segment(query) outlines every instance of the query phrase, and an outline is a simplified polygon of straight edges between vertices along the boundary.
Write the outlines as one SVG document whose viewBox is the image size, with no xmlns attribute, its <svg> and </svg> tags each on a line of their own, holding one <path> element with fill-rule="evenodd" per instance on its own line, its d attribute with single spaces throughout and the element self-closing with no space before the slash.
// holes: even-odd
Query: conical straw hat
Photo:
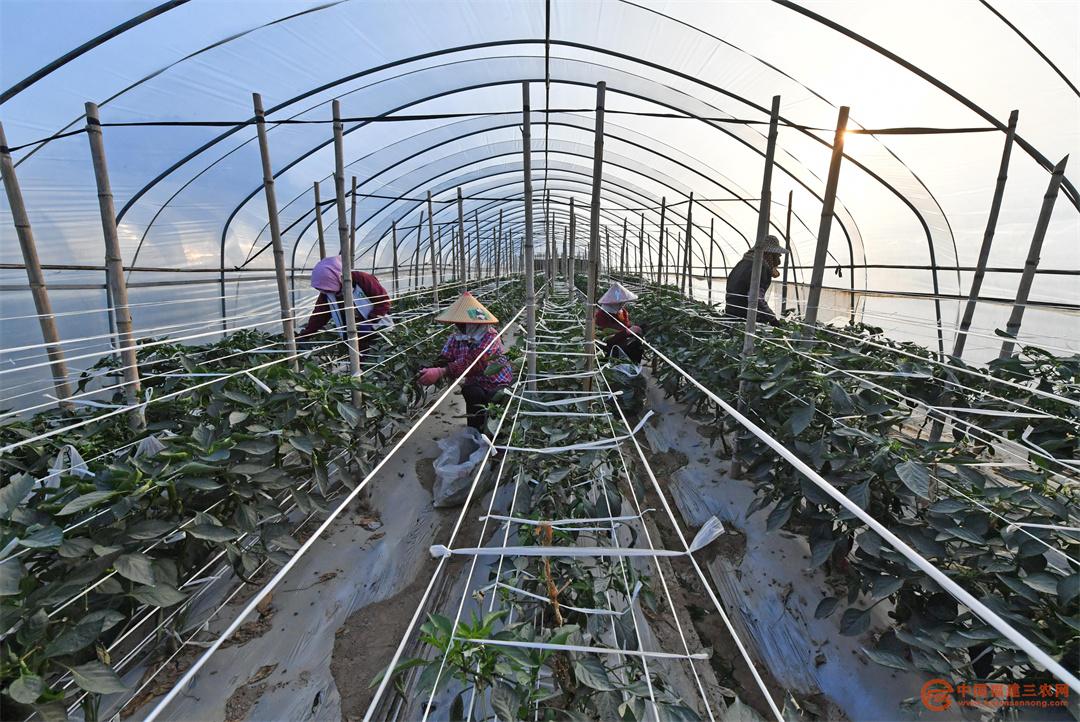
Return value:
<svg viewBox="0 0 1080 722">
<path fill-rule="evenodd" d="M 452 323 L 496 324 L 499 320 L 469 292 L 465 292 L 449 307 L 434 319 L 439 322 Z"/>
<path fill-rule="evenodd" d="M 624 287 L 618 282 L 614 282 L 612 286 L 608 289 L 598 301 L 599 304 L 618 304 L 631 302 L 637 300 L 638 296 Z"/>
</svg>

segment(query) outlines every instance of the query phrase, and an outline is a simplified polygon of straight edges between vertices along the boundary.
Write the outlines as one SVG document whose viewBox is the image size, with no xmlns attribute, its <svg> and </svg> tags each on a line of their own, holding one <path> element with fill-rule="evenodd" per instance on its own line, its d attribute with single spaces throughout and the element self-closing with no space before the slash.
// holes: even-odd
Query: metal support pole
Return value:
<svg viewBox="0 0 1080 722">
<path fill-rule="evenodd" d="M 839 111 L 823 203 L 813 267 L 805 317 L 806 325 L 814 325 L 817 321 L 829 239 L 833 220 L 836 193 L 843 156 L 844 138 L 849 110 L 848 106 L 842 106 Z"/>
<path fill-rule="evenodd" d="M 299 369 L 292 308 L 287 279 L 274 182 L 265 123 L 265 116 L 260 93 L 253 93 L 253 102 L 264 187 L 273 255 L 283 333 L 287 350 L 291 358 L 290 365 L 295 372 Z"/>
<path fill-rule="evenodd" d="M 105 245 L 105 259 L 107 283 L 114 303 L 124 382 L 125 403 L 130 406 L 137 404 L 141 386 L 131 316 L 115 214 L 114 201 L 109 178 L 97 104 L 87 102 L 85 106 L 86 126 L 96 183 Z M 135 431 L 145 428 L 144 408 L 139 406 L 130 410 L 130 425 Z"/>
<path fill-rule="evenodd" d="M 1010 115 L 1006 136 L 994 192 L 974 275 L 962 319 L 954 343 L 952 356 L 958 359 L 962 357 L 968 334 L 973 318 L 977 301 L 985 275 L 985 271 L 995 232 L 1008 174 L 1008 170 L 1018 121 L 1018 110 L 1013 110 Z"/>
<path fill-rule="evenodd" d="M 714 218 L 710 218 L 709 239 L 709 267 L 706 275 L 708 294 L 708 305 L 711 306 L 713 302 L 713 286 L 714 264 L 714 253 L 715 249 L 714 232 Z"/>
<path fill-rule="evenodd" d="M 433 209 L 432 196 L 430 190 L 427 193 L 428 222 L 429 238 L 429 244 L 432 273 L 432 282 L 433 302 L 435 307 L 438 308 L 439 302 L 436 243 L 434 234 L 433 217 Z"/>
<path fill-rule="evenodd" d="M 465 247 L 465 232 L 463 206 L 463 197 L 460 185 L 457 189 L 458 229 L 458 251 L 459 267 L 461 271 L 460 279 L 465 283 L 464 288 L 468 289 L 468 282 L 469 278 Z"/>
<path fill-rule="evenodd" d="M 525 231 L 523 251 L 524 261 L 526 308 L 526 358 L 527 388 L 531 391 L 536 391 L 536 309 L 533 222 L 533 199 L 531 157 L 531 121 L 530 90 L 528 82 L 524 82 L 522 86 L 523 98 L 523 165 L 525 216 Z"/>
<path fill-rule="evenodd" d="M 685 296 L 689 287 L 689 296 L 693 298 L 693 292 L 691 276 L 692 258 L 691 254 L 692 232 L 692 212 L 694 201 L 694 195 L 692 191 L 689 197 L 687 215 L 683 269 L 683 280 L 681 291 Z"/>
<path fill-rule="evenodd" d="M 1003 342 L 999 356 L 1001 358 L 1007 358 L 1012 355 L 1014 341 L 1020 330 L 1034 276 L 1040 260 L 1041 250 L 1060 188 L 1064 178 L 1064 172 L 1069 158 L 1067 154 L 1053 169 L 1048 187 L 1046 191 L 1019 285 L 1016 298 L 1005 331 L 1010 338 Z"/>
<path fill-rule="evenodd" d="M 326 257 L 326 249 L 324 231 L 324 226 L 321 211 L 321 203 L 319 181 L 313 182 L 314 193 L 315 215 L 318 242 L 319 248 L 320 260 Z"/>
<path fill-rule="evenodd" d="M 783 262 L 783 266 L 781 290 L 781 299 L 780 312 L 782 316 L 785 313 L 787 305 L 788 286 L 788 277 L 789 265 L 791 257 L 791 245 L 790 241 L 791 235 L 792 204 L 793 198 L 793 191 L 789 191 L 787 206 L 785 230 L 785 248 L 787 252 L 784 257 Z"/>
<path fill-rule="evenodd" d="M 606 83 L 600 80 L 596 87 L 596 110 L 590 221 L 586 314 L 585 347 L 587 372 L 593 371 L 596 367 L 595 324 L 595 310 L 597 294 L 600 241 L 599 235 L 601 187 L 604 144 L 604 128 Z M 592 387 L 591 375 L 584 378 L 584 391 L 590 391 Z"/>
<path fill-rule="evenodd" d="M 54 388 L 61 407 L 66 409 L 72 406 L 65 401 L 71 394 L 71 388 L 67 378 L 67 369 L 58 331 L 36 248 L 36 243 L 2 125 L 0 123 L 0 169 L 14 225 L 19 242 L 31 292 L 54 382 Z"/>
<path fill-rule="evenodd" d="M 656 273 L 658 285 L 663 285 L 665 279 L 663 274 L 664 262 L 663 258 L 664 254 L 664 238 L 666 214 L 666 197 L 662 197 L 660 219 L 658 238 L 657 265 Z"/>
<path fill-rule="evenodd" d="M 763 257 L 762 244 L 768 232 L 771 208 L 771 182 L 777 138 L 780 106 L 780 95 L 772 98 L 769 129 L 768 133 L 757 227 L 756 231 L 750 284 L 747 290 L 747 302 L 745 332 L 741 357 L 742 364 L 745 369 L 754 353 L 756 324 L 757 318 Z M 738 396 L 738 408 L 743 412 L 747 407 L 747 398 L 750 387 L 749 381 L 741 381 Z M 738 444 L 736 439 L 735 449 L 731 466 L 731 474 L 735 479 L 741 476 L 742 469 L 738 459 Z"/>
<path fill-rule="evenodd" d="M 334 100 L 332 104 L 335 161 L 335 172 L 334 176 L 340 250 L 342 262 L 342 287 L 343 307 L 346 324 L 347 341 L 346 345 L 349 362 L 350 375 L 356 378 L 360 378 L 360 360 L 357 342 L 357 332 L 355 320 L 355 307 L 353 302 L 351 273 L 352 265 L 352 249 L 350 237 L 350 224 L 346 215 L 343 138 L 343 126 L 340 115 L 340 101 Z M 352 395 L 353 403 L 359 405 L 361 401 L 360 391 L 356 390 Z M 355 199 L 355 177 L 353 191 Z"/>
</svg>

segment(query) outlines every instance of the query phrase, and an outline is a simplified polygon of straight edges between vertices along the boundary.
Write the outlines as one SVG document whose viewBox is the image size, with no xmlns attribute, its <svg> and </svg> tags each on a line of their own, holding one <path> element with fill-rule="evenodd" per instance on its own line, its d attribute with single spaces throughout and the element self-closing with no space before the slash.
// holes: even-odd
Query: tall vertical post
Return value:
<svg viewBox="0 0 1080 722">
<path fill-rule="evenodd" d="M 780 310 L 782 316 L 785 313 L 787 305 L 788 287 L 788 277 L 789 265 L 791 258 L 791 227 L 792 211 L 793 191 L 789 191 L 787 206 L 785 229 L 785 248 L 787 252 L 784 257 L 781 290 L 781 301 Z"/>
<path fill-rule="evenodd" d="M 776 95 L 772 100 L 763 175 L 762 188 L 760 195 L 758 222 L 756 231 L 750 282 L 747 292 L 746 324 L 741 357 L 744 370 L 754 352 L 756 324 L 757 319 L 763 256 L 762 245 L 768 233 L 771 208 L 771 181 L 777 140 L 780 105 L 780 96 Z M 745 412 L 750 383 L 744 380 L 740 382 L 738 397 L 738 409 Z M 731 466 L 731 474 L 735 479 L 741 476 L 742 469 L 738 459 L 738 440 L 736 439 L 734 455 Z"/>
<path fill-rule="evenodd" d="M 113 300 L 121 355 L 125 402 L 130 406 L 137 404 L 141 386 L 129 303 L 118 234 L 113 196 L 109 178 L 97 104 L 87 102 L 85 106 L 87 124 L 86 126 L 96 183 L 104 239 L 107 283 Z M 133 429 L 140 430 L 145 427 L 145 418 L 142 406 L 130 409 L 130 423 Z"/>
<path fill-rule="evenodd" d="M 481 254 L 481 236 L 478 215 L 478 210 L 474 210 L 474 216 L 475 246 L 475 251 L 476 257 L 475 264 L 476 276 L 479 281 L 482 275 Z"/>
<path fill-rule="evenodd" d="M 315 216 L 320 259 L 326 258 L 326 251 L 324 227 L 321 211 L 321 202 L 319 182 L 315 181 L 313 184 L 314 196 Z"/>
<path fill-rule="evenodd" d="M 714 218 L 710 218 L 709 239 L 709 267 L 706 274 L 708 299 L 708 305 L 712 306 L 713 290 L 714 262 L 715 241 L 714 240 Z"/>
<path fill-rule="evenodd" d="M 1018 120 L 1018 110 L 1013 110 L 1010 115 L 1006 136 L 994 192 L 975 270 L 964 311 L 954 343 L 952 356 L 958 359 L 962 357 L 984 277 L 1000 211 L 1007 179 L 1009 166 Z"/>
<path fill-rule="evenodd" d="M 253 93 L 253 102 L 263 178 L 264 191 L 266 202 L 275 269 L 275 274 L 278 293 L 281 319 L 286 348 L 291 358 L 290 364 L 294 371 L 299 368 L 293 318 L 285 265 L 285 258 L 281 236 L 275 189 L 265 124 L 265 116 L 260 93 Z"/>
<path fill-rule="evenodd" d="M 598 269 L 600 246 L 599 228 L 600 224 L 600 208 L 604 137 L 605 101 L 606 83 L 600 80 L 596 87 L 596 111 L 590 218 L 585 340 L 586 372 L 592 372 L 596 366 L 595 327 L 595 309 L 597 297 Z M 592 377 L 587 375 L 584 379 L 584 391 L 590 391 L 592 387 Z"/>
<path fill-rule="evenodd" d="M 662 197 L 660 219 L 658 238 L 657 264 L 656 276 L 658 285 L 663 285 L 664 281 L 663 271 L 664 265 L 664 238 L 666 214 L 666 197 Z"/>
<path fill-rule="evenodd" d="M 626 216 L 624 216 L 620 257 L 620 274 L 625 277 L 627 268 L 627 229 L 628 224 Z"/>
<path fill-rule="evenodd" d="M 522 124 L 523 142 L 523 168 L 525 215 L 524 245 L 523 246 L 526 306 L 526 360 L 527 386 L 530 391 L 536 391 L 536 309 L 533 222 L 533 195 L 531 170 L 531 107 L 529 82 L 522 82 L 523 100 L 523 120 Z"/>
<path fill-rule="evenodd" d="M 501 208 L 499 212 L 498 225 L 495 240 L 496 253 L 495 260 L 495 273 L 498 278 L 501 274 L 500 261 L 500 250 L 503 240 L 503 211 Z M 509 262 L 510 256 L 511 255 L 507 254 L 506 257 Z"/>
<path fill-rule="evenodd" d="M 460 185 L 457 189 L 458 229 L 458 249 L 459 267 L 461 271 L 461 279 L 465 284 L 467 289 L 469 277 L 465 248 L 465 232 L 463 206 L 463 197 Z"/>
<path fill-rule="evenodd" d="M 1018 335 L 1036 270 L 1040 260 L 1041 250 L 1064 175 L 1069 156 L 1065 156 L 1053 169 L 1048 187 L 1044 196 L 1040 213 L 1031 242 L 1015 300 L 1005 331 L 1010 338 L 1003 342 L 999 357 L 1004 358 L 1011 356 L 1015 343 L 1012 339 Z"/>
<path fill-rule="evenodd" d="M 391 233 L 392 239 L 392 272 L 393 294 L 395 298 L 399 295 L 399 280 L 398 257 L 398 242 L 396 230 L 396 219 L 392 223 Z"/>
<path fill-rule="evenodd" d="M 342 263 L 342 286 L 343 308 L 346 323 L 347 353 L 349 361 L 350 375 L 356 378 L 360 377 L 360 364 L 352 289 L 352 248 L 348 218 L 346 214 L 343 137 L 343 127 L 340 111 L 340 101 L 334 100 L 332 104 L 335 163 L 335 172 L 334 176 L 340 252 Z M 352 395 L 354 404 L 360 405 L 360 391 L 355 390 Z"/>
<path fill-rule="evenodd" d="M 691 252 L 692 242 L 692 211 L 694 203 L 694 195 L 691 191 L 688 203 L 683 268 L 681 292 L 685 295 L 688 287 L 690 297 L 693 298 L 692 277 L 692 256 Z"/>
<path fill-rule="evenodd" d="M 412 271 L 408 287 L 411 294 L 420 285 L 418 276 L 419 272 L 419 265 L 422 231 L 424 214 L 421 210 L 417 228 L 417 235 L 413 255 Z"/>
<path fill-rule="evenodd" d="M 642 212 L 640 215 L 638 264 L 638 279 L 643 285 L 645 281 L 644 272 L 645 242 L 645 235 L 644 231 L 645 223 L 645 218 Z"/>
<path fill-rule="evenodd" d="M 570 281 L 571 289 L 575 288 L 576 266 L 576 214 L 575 197 L 571 196 L 570 200 L 569 221 L 569 245 L 570 267 Z"/>
<path fill-rule="evenodd" d="M 608 226 L 604 225 L 605 250 L 604 259 L 604 270 L 606 275 L 610 276 L 611 270 L 611 251 L 610 234 Z"/>
<path fill-rule="evenodd" d="M 56 396 L 62 408 L 71 407 L 65 401 L 72 393 L 67 377 L 67 369 L 59 335 L 36 248 L 36 243 L 2 125 L 0 123 L 0 170 L 21 250 L 29 285 L 50 365 Z"/>
<path fill-rule="evenodd" d="M 436 243 L 434 234 L 433 219 L 433 205 L 431 192 L 428 189 L 427 194 L 428 228 L 429 234 L 429 245 L 432 274 L 432 282 L 433 302 L 436 309 L 439 305 L 437 258 Z"/>
<path fill-rule="evenodd" d="M 836 194 L 843 155 L 844 139 L 849 110 L 848 106 L 842 106 L 839 111 L 822 209 L 806 311 L 805 318 L 806 325 L 814 325 L 817 321 L 829 239 L 833 220 Z"/>
</svg>

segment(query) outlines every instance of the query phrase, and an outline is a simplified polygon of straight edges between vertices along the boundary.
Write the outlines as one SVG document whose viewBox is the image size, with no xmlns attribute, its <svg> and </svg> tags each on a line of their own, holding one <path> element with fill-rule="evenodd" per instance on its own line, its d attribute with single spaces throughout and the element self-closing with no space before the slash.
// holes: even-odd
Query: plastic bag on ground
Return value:
<svg viewBox="0 0 1080 722">
<path fill-rule="evenodd" d="M 433 506 L 438 508 L 459 505 L 463 503 L 467 495 L 475 471 L 487 452 L 488 445 L 480 433 L 470 426 L 457 433 L 436 443 L 442 452 L 434 463 L 435 479 L 433 490 Z"/>
</svg>

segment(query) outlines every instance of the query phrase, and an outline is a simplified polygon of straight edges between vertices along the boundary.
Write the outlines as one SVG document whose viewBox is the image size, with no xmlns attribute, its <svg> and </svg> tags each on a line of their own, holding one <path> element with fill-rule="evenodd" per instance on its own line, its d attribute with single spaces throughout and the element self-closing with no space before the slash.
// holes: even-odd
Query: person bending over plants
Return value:
<svg viewBox="0 0 1080 722">
<path fill-rule="evenodd" d="M 780 266 L 782 257 L 787 252 L 774 235 L 768 235 L 761 243 L 763 258 L 759 291 L 757 295 L 758 321 L 772 325 L 778 325 L 778 318 L 764 299 L 773 278 L 780 277 Z M 727 278 L 726 299 L 724 314 L 730 318 L 746 319 L 753 263 L 754 250 L 750 250 L 734 267 Z"/>
<path fill-rule="evenodd" d="M 312 270 L 311 286 L 320 292 L 309 321 L 297 337 L 298 341 L 313 336 L 322 330 L 332 318 L 334 327 L 342 337 L 345 332 L 345 323 L 342 290 L 342 263 L 340 254 L 321 259 Z M 353 298 L 356 316 L 359 352 L 363 353 L 367 350 L 375 333 L 380 329 L 392 327 L 392 322 L 388 316 L 391 306 L 390 298 L 377 277 L 366 272 L 353 270 L 351 274 Z"/>
<path fill-rule="evenodd" d="M 635 364 L 640 364 L 643 356 L 643 345 L 641 340 L 635 336 L 645 333 L 641 325 L 632 325 L 626 306 L 639 297 L 616 281 L 598 301 L 599 308 L 595 314 L 596 337 L 608 358 L 628 359 Z"/>
<path fill-rule="evenodd" d="M 487 406 L 503 388 L 512 382 L 512 369 L 497 330 L 498 319 L 469 292 L 465 292 L 459 299 L 436 318 L 436 321 L 455 324 L 457 330 L 446 342 L 435 365 L 421 370 L 418 379 L 420 385 L 431 386 L 446 376 L 457 378 L 479 357 L 463 380 L 461 390 L 466 404 L 467 424 L 483 434 L 487 419 Z"/>
</svg>

